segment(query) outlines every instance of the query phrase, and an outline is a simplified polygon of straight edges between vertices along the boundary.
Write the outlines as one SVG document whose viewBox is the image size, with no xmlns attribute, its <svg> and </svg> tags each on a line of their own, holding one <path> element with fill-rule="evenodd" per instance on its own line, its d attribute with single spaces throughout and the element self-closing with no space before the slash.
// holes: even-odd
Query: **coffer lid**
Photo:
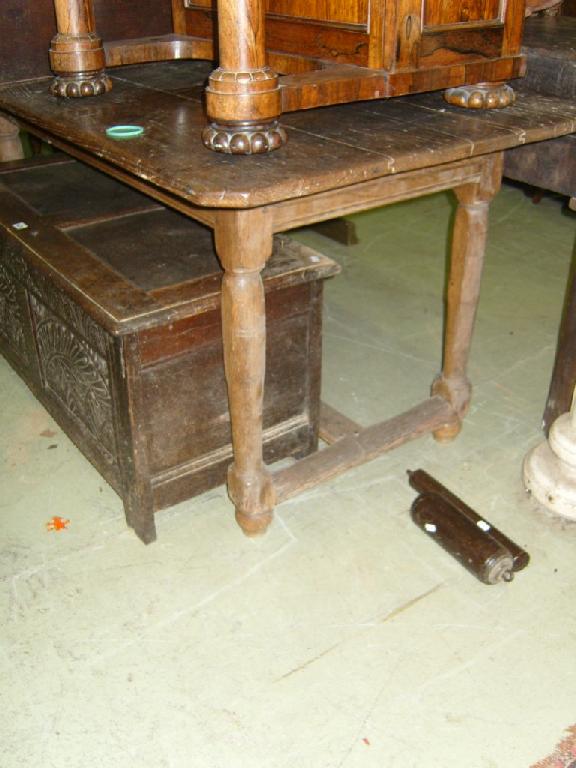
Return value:
<svg viewBox="0 0 576 768">
<path fill-rule="evenodd" d="M 214 250 L 212 233 L 210 229 L 133 191 L 121 183 L 75 161 L 55 159 L 49 162 L 26 163 L 0 172 L 0 220 L 8 232 L 26 246 L 25 252 L 31 265 L 45 272 L 113 334 L 159 322 L 158 313 L 166 314 L 168 319 L 199 314 L 219 305 L 222 271 Z M 338 265 L 327 257 L 284 236 L 275 237 L 274 252 L 263 273 L 266 291 L 328 277 L 340 271 Z M 5 249 L 4 259 L 14 258 L 13 249 Z"/>
</svg>

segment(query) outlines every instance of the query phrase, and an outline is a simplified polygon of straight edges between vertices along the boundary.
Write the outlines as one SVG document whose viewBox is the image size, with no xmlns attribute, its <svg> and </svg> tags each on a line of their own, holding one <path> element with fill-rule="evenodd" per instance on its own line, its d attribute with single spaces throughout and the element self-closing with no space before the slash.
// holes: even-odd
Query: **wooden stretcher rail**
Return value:
<svg viewBox="0 0 576 768">
<path fill-rule="evenodd" d="M 458 422 L 458 416 L 448 402 L 439 396 L 434 396 L 405 412 L 388 420 L 347 435 L 325 449 L 317 452 L 280 471 L 273 474 L 273 481 L 277 504 L 291 497 L 336 477 L 353 467 L 363 464 L 411 440 Z"/>
</svg>

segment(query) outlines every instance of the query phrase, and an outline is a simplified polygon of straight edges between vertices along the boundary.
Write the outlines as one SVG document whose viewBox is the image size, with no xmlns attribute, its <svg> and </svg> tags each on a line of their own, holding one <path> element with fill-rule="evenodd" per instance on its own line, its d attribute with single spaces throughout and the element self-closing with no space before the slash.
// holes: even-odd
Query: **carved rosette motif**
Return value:
<svg viewBox="0 0 576 768">
<path fill-rule="evenodd" d="M 213 151 L 230 154 L 239 154 L 250 155 L 270 152 L 281 147 L 287 140 L 286 130 L 276 121 L 267 124 L 239 123 L 232 125 L 221 125 L 214 122 L 205 128 L 202 135 L 204 146 Z"/>
<path fill-rule="evenodd" d="M 74 302 L 57 289 L 52 281 L 29 264 L 22 254 L 26 252 L 25 247 L 16 238 L 9 237 L 6 243 L 2 259 L 5 265 L 26 288 L 28 293 L 38 294 L 48 306 L 57 307 L 58 314 L 76 330 L 104 359 L 107 353 L 107 335 L 101 327 Z"/>
<path fill-rule="evenodd" d="M 30 297 L 43 384 L 59 401 L 68 414 L 87 431 L 112 462 L 115 451 L 112 402 L 108 368 L 106 360 L 66 324 L 34 296 Z"/>
<path fill-rule="evenodd" d="M 5 340 L 10 349 L 23 361 L 28 362 L 28 352 L 25 337 L 25 318 L 23 317 L 22 306 L 18 300 L 18 291 L 17 284 L 13 277 L 3 264 L 0 264 L 0 334 Z"/>
<path fill-rule="evenodd" d="M 50 91 L 52 95 L 63 98 L 78 98 L 102 95 L 112 89 L 112 81 L 106 73 L 106 71 L 94 73 L 76 73 L 67 76 L 61 75 L 56 77 L 50 85 Z"/>
<path fill-rule="evenodd" d="M 495 109 L 504 108 L 512 105 L 515 101 L 515 92 L 507 83 L 480 83 L 479 84 L 447 89 L 444 93 L 444 98 L 449 104 L 469 109 Z"/>
</svg>

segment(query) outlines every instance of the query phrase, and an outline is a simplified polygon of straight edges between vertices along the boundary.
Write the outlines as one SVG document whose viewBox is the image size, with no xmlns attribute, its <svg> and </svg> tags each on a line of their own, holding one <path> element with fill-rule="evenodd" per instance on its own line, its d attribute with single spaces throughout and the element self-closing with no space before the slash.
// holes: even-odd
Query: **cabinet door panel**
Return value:
<svg viewBox="0 0 576 768">
<path fill-rule="evenodd" d="M 360 24 L 366 24 L 368 19 L 368 0 L 267 0 L 267 10 L 272 13 L 289 17 L 341 23 Z"/>
<path fill-rule="evenodd" d="M 501 0 L 424 0 L 424 26 L 438 26 L 481 21 L 495 21 L 501 18 Z"/>
</svg>

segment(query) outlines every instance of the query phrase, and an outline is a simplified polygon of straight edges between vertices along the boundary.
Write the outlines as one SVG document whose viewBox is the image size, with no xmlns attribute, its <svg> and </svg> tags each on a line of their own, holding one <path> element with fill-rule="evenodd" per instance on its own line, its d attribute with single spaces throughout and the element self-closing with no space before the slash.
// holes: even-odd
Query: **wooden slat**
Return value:
<svg viewBox="0 0 576 768">
<path fill-rule="evenodd" d="M 409 441 L 458 420 L 457 416 L 446 401 L 436 395 L 408 411 L 382 423 L 363 429 L 360 433 L 347 436 L 327 448 L 299 461 L 295 464 L 274 474 L 273 478 L 277 504 L 303 491 L 325 482 L 341 474 L 351 468 L 365 463 Z"/>
</svg>

